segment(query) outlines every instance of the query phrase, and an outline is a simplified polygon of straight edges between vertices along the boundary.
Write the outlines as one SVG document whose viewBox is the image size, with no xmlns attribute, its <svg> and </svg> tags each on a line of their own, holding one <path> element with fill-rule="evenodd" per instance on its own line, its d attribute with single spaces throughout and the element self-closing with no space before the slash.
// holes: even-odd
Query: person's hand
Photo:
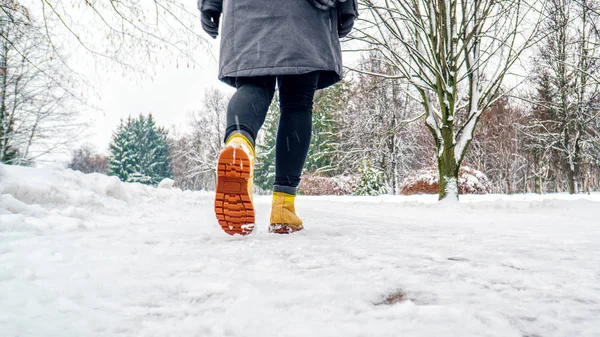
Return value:
<svg viewBox="0 0 600 337">
<path fill-rule="evenodd" d="M 201 21 L 203 30 L 207 33 L 215 40 L 218 35 L 219 19 L 220 21 L 221 12 L 212 9 L 208 9 L 201 12 Z"/>
<path fill-rule="evenodd" d="M 338 34 L 339 38 L 343 38 L 347 36 L 349 34 L 353 27 L 355 19 L 355 15 L 342 15 L 339 22 L 338 27 Z"/>
</svg>

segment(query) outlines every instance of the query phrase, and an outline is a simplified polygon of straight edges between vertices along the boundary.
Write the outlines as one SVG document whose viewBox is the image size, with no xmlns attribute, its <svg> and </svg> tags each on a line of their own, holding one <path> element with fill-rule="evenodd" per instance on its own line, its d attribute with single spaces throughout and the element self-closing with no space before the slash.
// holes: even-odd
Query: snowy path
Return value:
<svg viewBox="0 0 600 337">
<path fill-rule="evenodd" d="M 78 336 L 500 336 L 505 337 L 600 336 L 600 195 L 580 196 L 578 200 L 564 196 L 467 197 L 457 208 L 432 203 L 433 198 L 415 197 L 406 198 L 300 197 L 297 206 L 308 230 L 290 236 L 269 235 L 266 230 L 270 203 L 269 197 L 257 197 L 257 231 L 249 237 L 230 237 L 222 232 L 212 215 L 212 195 L 123 184 L 108 177 L 67 172 L 0 166 L 0 336 Z M 392 305 L 374 305 L 398 290 L 405 294 L 404 300 Z"/>
</svg>

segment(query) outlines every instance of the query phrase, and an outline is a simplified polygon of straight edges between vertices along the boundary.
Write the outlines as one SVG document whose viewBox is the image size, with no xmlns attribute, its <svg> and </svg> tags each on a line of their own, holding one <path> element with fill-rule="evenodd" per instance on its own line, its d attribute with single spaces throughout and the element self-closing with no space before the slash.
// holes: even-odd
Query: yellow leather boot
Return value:
<svg viewBox="0 0 600 337">
<path fill-rule="evenodd" d="M 214 206 L 217 219 L 223 230 L 230 235 L 238 234 L 243 235 L 249 234 L 254 230 L 255 214 L 252 200 L 254 167 L 255 157 L 255 149 L 251 142 L 247 137 L 240 133 L 234 133 L 227 139 L 226 144 L 219 156 L 217 167 L 217 182 L 215 200 Z"/>
<path fill-rule="evenodd" d="M 295 199 L 295 195 L 279 192 L 273 192 L 272 207 L 270 219 L 269 233 L 287 234 L 299 231 L 303 229 L 303 224 L 301 219 L 296 215 L 294 203 Z"/>
</svg>

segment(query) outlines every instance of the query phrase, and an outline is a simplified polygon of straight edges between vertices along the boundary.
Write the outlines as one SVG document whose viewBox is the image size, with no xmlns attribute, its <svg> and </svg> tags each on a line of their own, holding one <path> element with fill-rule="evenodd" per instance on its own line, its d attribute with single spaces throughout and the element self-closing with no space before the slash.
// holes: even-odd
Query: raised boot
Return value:
<svg viewBox="0 0 600 337">
<path fill-rule="evenodd" d="M 252 198 L 254 165 L 255 157 L 255 150 L 249 139 L 240 133 L 235 133 L 227 139 L 226 144 L 219 156 L 217 167 L 217 182 L 215 200 L 214 204 L 216 216 L 220 225 L 225 232 L 231 235 L 237 234 L 244 235 L 250 234 L 254 230 L 255 215 Z"/>
<path fill-rule="evenodd" d="M 269 233 L 287 234 L 299 231 L 303 229 L 303 224 L 301 219 L 296 215 L 294 203 L 295 199 L 295 195 L 281 192 L 273 192 L 272 208 L 270 218 Z"/>
</svg>

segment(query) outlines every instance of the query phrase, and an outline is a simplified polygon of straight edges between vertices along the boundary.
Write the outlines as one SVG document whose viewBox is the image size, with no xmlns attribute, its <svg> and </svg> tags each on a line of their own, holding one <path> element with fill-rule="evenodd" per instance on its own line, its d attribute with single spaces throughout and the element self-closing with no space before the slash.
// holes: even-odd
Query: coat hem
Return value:
<svg viewBox="0 0 600 337">
<path fill-rule="evenodd" d="M 260 67 L 240 70 L 219 74 L 219 80 L 235 88 L 235 78 L 240 77 L 274 76 L 283 75 L 298 75 L 316 71 L 320 71 L 319 82 L 316 89 L 323 89 L 332 85 L 340 81 L 342 77 L 340 69 L 340 71 L 328 69 L 321 69 L 313 67 L 304 67 L 292 66 L 288 67 L 284 66 L 275 66 L 271 67 Z"/>
</svg>

